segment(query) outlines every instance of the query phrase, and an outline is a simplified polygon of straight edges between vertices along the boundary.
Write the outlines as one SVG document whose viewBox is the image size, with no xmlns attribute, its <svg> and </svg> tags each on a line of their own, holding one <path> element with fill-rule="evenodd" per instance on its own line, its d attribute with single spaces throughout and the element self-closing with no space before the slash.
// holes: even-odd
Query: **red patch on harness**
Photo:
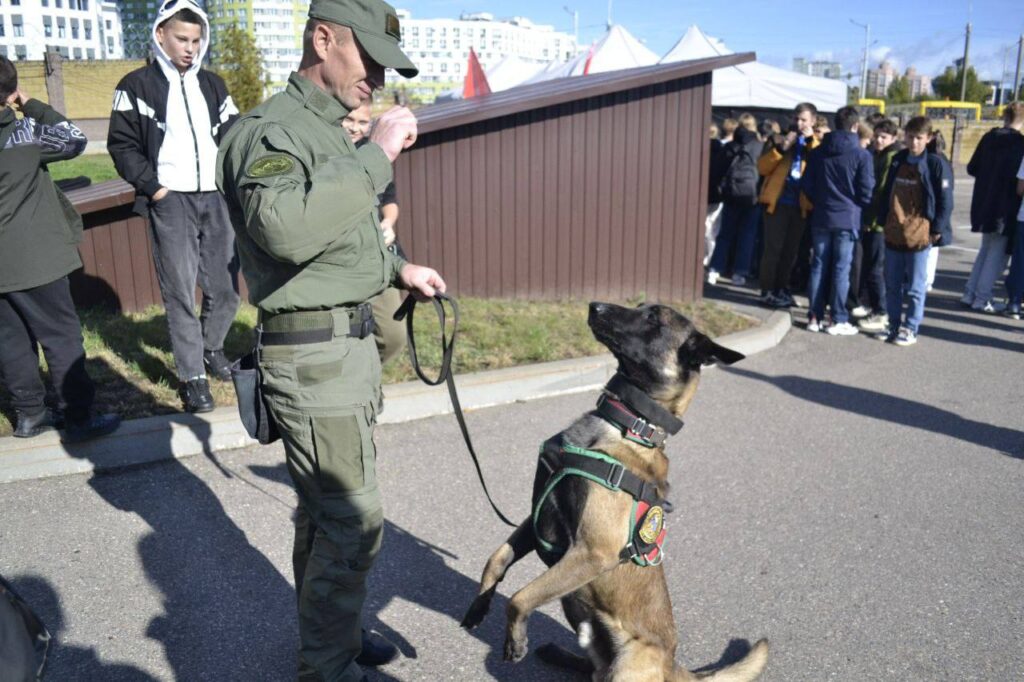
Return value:
<svg viewBox="0 0 1024 682">
<path fill-rule="evenodd" d="M 636 527 L 635 532 L 638 549 L 642 550 L 653 545 L 651 549 L 641 556 L 650 563 L 654 563 L 658 561 L 667 532 L 665 525 L 665 516 L 664 509 L 660 506 L 652 506 L 645 502 L 641 501 L 637 503 L 636 520 Z"/>
</svg>

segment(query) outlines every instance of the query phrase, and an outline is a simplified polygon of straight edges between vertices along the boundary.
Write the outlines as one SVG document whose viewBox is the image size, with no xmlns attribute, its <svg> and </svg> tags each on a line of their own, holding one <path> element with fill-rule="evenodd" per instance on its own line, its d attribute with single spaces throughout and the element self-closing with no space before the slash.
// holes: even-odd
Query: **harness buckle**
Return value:
<svg viewBox="0 0 1024 682">
<path fill-rule="evenodd" d="M 611 487 L 617 490 L 621 488 L 621 483 L 626 470 L 622 464 L 618 463 L 611 464 L 605 480 Z"/>
</svg>

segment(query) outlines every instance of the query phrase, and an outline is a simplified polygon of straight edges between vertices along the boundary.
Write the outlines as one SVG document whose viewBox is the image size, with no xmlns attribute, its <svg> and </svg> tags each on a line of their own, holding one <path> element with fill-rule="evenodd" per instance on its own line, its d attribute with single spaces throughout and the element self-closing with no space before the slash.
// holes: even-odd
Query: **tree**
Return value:
<svg viewBox="0 0 1024 682">
<path fill-rule="evenodd" d="M 261 54 L 255 42 L 254 36 L 243 28 L 233 25 L 220 28 L 216 34 L 216 57 L 213 63 L 213 70 L 223 78 L 232 97 L 241 112 L 245 113 L 263 101 L 264 89 L 269 82 L 264 75 Z"/>
<path fill-rule="evenodd" d="M 934 79 L 932 84 L 937 97 L 955 101 L 960 101 L 962 78 L 962 70 L 956 70 L 951 66 L 946 68 L 943 74 Z M 965 101 L 985 104 L 991 93 L 991 86 L 981 83 L 974 68 L 969 66 L 966 77 L 967 83 Z"/>
<path fill-rule="evenodd" d="M 899 76 L 890 85 L 886 93 L 888 101 L 893 104 L 903 104 L 911 102 L 910 87 L 908 79 L 904 76 Z"/>
</svg>

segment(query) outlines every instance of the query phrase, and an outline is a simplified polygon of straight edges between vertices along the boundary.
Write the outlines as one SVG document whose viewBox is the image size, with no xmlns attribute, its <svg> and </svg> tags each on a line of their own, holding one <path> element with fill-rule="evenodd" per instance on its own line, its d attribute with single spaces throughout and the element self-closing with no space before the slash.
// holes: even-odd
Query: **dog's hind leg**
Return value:
<svg viewBox="0 0 1024 682">
<path fill-rule="evenodd" d="M 470 606 L 460 625 L 469 629 L 478 626 L 487 613 L 498 583 L 504 579 L 507 571 L 512 565 L 535 549 L 535 537 L 532 525 L 532 519 L 528 518 L 515 530 L 502 546 L 491 555 L 484 569 L 478 594 Z"/>
<path fill-rule="evenodd" d="M 566 595 L 586 585 L 606 571 L 611 570 L 620 564 L 617 548 L 606 552 L 599 552 L 588 549 L 585 545 L 574 545 L 558 562 L 514 595 L 508 604 L 505 649 L 505 660 L 520 661 L 527 652 L 526 619 L 535 609 L 552 600 Z M 616 547 L 612 543 L 604 542 L 601 546 Z"/>
</svg>

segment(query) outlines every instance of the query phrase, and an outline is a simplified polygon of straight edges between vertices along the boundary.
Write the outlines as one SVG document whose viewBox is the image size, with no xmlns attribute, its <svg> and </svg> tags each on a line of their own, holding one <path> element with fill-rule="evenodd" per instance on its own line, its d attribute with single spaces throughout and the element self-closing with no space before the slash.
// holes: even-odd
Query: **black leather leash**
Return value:
<svg viewBox="0 0 1024 682">
<path fill-rule="evenodd" d="M 426 384 L 434 386 L 446 383 L 455 414 L 485 495 L 492 508 L 501 521 L 514 528 L 520 525 L 509 520 L 499 509 L 489 493 L 480 464 L 467 427 L 457 393 L 451 368 L 459 317 L 458 305 L 454 299 L 442 293 L 436 293 L 431 300 L 439 318 L 441 335 L 442 359 L 438 377 L 434 379 L 428 378 L 422 370 L 418 361 L 413 324 L 414 312 L 417 301 L 413 295 L 409 295 L 393 316 L 396 321 L 405 320 L 407 333 L 410 361 L 417 376 Z M 453 324 L 450 338 L 445 335 L 446 319 L 444 300 L 451 305 L 453 312 Z"/>
</svg>

